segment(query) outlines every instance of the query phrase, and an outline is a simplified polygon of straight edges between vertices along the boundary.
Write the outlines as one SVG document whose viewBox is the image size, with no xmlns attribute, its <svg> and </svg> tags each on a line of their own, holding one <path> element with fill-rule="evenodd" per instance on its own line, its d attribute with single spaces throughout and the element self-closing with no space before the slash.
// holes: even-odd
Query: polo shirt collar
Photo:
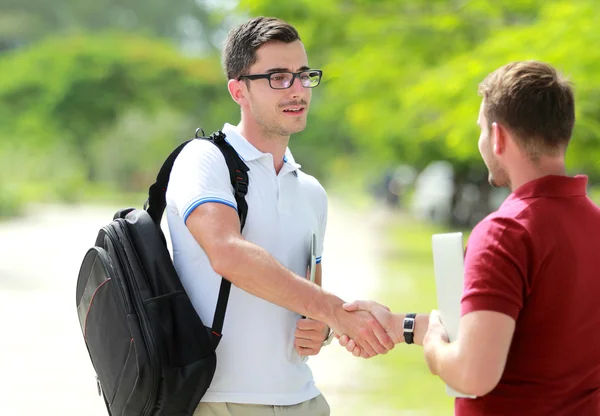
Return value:
<svg viewBox="0 0 600 416">
<path fill-rule="evenodd" d="M 236 126 L 226 123 L 222 130 L 226 137 L 227 142 L 232 146 L 244 161 L 250 161 L 258 159 L 267 155 L 254 147 L 249 141 L 240 134 Z M 295 171 L 297 170 L 302 166 L 296 163 L 290 150 L 287 147 L 284 157 L 284 169 L 287 171 Z"/>
<path fill-rule="evenodd" d="M 232 146 L 244 161 L 250 161 L 255 160 L 265 155 L 257 149 L 241 135 L 238 131 L 237 127 L 230 124 L 226 123 L 222 130 L 226 137 L 227 142 Z"/>
<path fill-rule="evenodd" d="M 296 171 L 297 170 L 301 167 L 301 165 L 295 162 L 294 158 L 289 148 L 287 148 L 285 153 L 284 156 L 284 163 L 289 166 L 290 166 L 290 170 Z"/>
<path fill-rule="evenodd" d="M 517 189 L 507 198 L 506 203 L 518 200 L 540 197 L 562 197 L 585 196 L 587 187 L 588 177 L 584 175 L 578 175 L 574 177 L 555 175 L 548 175 L 526 183 Z"/>
</svg>

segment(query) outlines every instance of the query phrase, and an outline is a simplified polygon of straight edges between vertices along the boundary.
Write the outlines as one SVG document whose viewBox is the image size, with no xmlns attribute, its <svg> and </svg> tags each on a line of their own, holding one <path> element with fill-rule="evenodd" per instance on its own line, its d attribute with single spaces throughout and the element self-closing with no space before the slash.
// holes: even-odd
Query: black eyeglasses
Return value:
<svg viewBox="0 0 600 416">
<path fill-rule="evenodd" d="M 245 79 L 253 80 L 260 79 L 268 79 L 270 87 L 273 89 L 286 89 L 292 86 L 296 77 L 299 79 L 303 87 L 308 88 L 312 88 L 317 87 L 320 83 L 322 75 L 322 70 L 308 70 L 295 73 L 289 72 L 279 72 L 263 74 L 242 75 L 238 77 L 238 80 Z"/>
</svg>

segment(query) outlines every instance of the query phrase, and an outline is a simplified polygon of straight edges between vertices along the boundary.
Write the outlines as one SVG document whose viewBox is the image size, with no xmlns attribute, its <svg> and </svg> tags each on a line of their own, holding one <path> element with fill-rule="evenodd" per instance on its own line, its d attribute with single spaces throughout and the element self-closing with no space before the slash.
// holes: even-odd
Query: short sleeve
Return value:
<svg viewBox="0 0 600 416">
<path fill-rule="evenodd" d="M 185 146 L 175 161 L 168 184 L 167 197 L 168 204 L 173 205 L 180 216 L 185 222 L 194 209 L 205 203 L 221 203 L 237 210 L 237 206 L 235 200 L 228 170 L 223 154 L 215 145 L 205 140 L 194 140 Z"/>
<path fill-rule="evenodd" d="M 522 225 L 512 218 L 488 217 L 475 227 L 469 239 L 465 257 L 464 289 L 461 304 L 461 316 L 474 311 L 486 310 L 499 312 L 507 315 L 516 320 L 523 306 L 527 279 L 528 261 L 531 246 L 528 234 Z"/>
</svg>

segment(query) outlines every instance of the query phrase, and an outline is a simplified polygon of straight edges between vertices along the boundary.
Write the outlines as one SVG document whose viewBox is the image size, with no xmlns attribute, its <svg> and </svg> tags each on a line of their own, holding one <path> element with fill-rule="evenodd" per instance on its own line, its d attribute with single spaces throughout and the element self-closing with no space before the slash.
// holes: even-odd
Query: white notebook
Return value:
<svg viewBox="0 0 600 416">
<path fill-rule="evenodd" d="M 316 233 L 313 231 L 310 245 L 310 249 L 308 269 L 308 277 L 313 284 L 315 282 L 316 272 L 316 247 L 317 243 L 316 238 Z M 307 362 L 309 357 L 307 356 L 302 357 L 302 362 Z"/>
<path fill-rule="evenodd" d="M 463 291 L 464 267 L 464 250 L 462 233 L 458 232 L 456 233 L 436 234 L 432 236 L 432 242 L 434 269 L 438 307 L 442 322 L 447 332 L 450 341 L 457 340 L 460 318 L 460 303 Z M 455 397 L 466 397 L 473 398 L 476 396 L 471 396 L 465 395 L 456 391 L 450 387 L 446 385 L 446 391 L 448 395 Z"/>
</svg>

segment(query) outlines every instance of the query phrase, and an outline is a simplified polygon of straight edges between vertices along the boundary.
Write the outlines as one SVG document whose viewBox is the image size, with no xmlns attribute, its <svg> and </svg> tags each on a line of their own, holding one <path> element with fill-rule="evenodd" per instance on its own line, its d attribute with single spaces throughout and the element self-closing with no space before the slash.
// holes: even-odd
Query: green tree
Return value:
<svg viewBox="0 0 600 416">
<path fill-rule="evenodd" d="M 483 0 L 467 2 L 457 1 L 437 1 L 357 0 L 353 1 L 321 0 L 318 7 L 308 0 L 289 2 L 271 2 L 267 0 L 241 0 L 240 9 L 251 15 L 274 15 L 289 21 L 298 28 L 308 51 L 311 63 L 324 69 L 323 91 L 318 91 L 313 112 L 316 121 L 308 130 L 319 131 L 320 135 L 306 133 L 305 148 L 318 146 L 321 159 L 316 164 L 323 166 L 335 153 L 341 171 L 347 169 L 340 152 L 354 159 L 378 160 L 378 167 L 399 161 L 412 161 L 416 155 L 412 143 L 418 142 L 397 127 L 405 118 L 402 107 L 407 91 L 422 80 L 425 72 L 475 48 L 502 27 L 519 27 L 535 21 L 541 1 L 529 0 L 520 2 Z M 429 151 L 430 159 L 437 155 L 435 145 Z"/>
<path fill-rule="evenodd" d="M 56 160 L 63 154 L 67 160 L 85 170 L 85 178 L 92 181 L 99 178 L 98 142 L 106 141 L 106 135 L 113 132 L 116 125 L 131 114 L 145 114 L 150 125 L 153 115 L 163 114 L 166 110 L 180 114 L 210 131 L 221 123 L 212 116 L 230 112 L 223 87 L 223 77 L 218 60 L 186 58 L 167 42 L 131 35 L 108 34 L 101 36 L 83 36 L 54 38 L 4 55 L 0 61 L 0 134 L 5 147 L 15 154 L 21 149 L 37 152 L 56 153 Z M 47 175 L 56 165 L 38 168 L 38 179 Z M 166 157 L 165 153 L 174 143 L 167 140 L 164 153 L 155 155 L 156 159 Z M 191 131 L 184 137 L 177 137 L 171 140 L 181 141 L 191 135 Z M 142 125 L 140 135 L 150 136 L 152 132 L 144 132 Z M 141 161 L 134 169 L 143 168 Z M 138 146 L 145 146 L 142 140 Z"/>
<path fill-rule="evenodd" d="M 201 1 L 189 0 L 166 1 L 154 0 L 55 0 L 50 2 L 42 0 L 3 0 L 0 4 L 0 48 L 15 47 L 45 38 L 49 35 L 98 32 L 109 30 L 143 34 L 147 36 L 168 38 L 180 42 L 193 41 L 202 48 L 214 51 L 212 35 L 223 27 L 223 20 L 215 19 L 210 8 Z"/>
<path fill-rule="evenodd" d="M 600 48 L 593 48 L 589 45 L 600 45 L 600 33 L 595 28 L 600 12 L 593 1 L 570 2 L 564 1 L 543 7 L 539 19 L 535 24 L 518 28 L 507 28 L 500 31 L 472 51 L 457 56 L 444 65 L 425 72 L 422 81 L 409 88 L 403 96 L 398 127 L 407 136 L 402 140 L 404 148 L 411 148 L 410 154 L 422 164 L 431 158 L 430 150 L 435 149 L 436 157 L 449 157 L 458 164 L 481 164 L 476 144 L 479 133 L 475 123 L 481 98 L 477 94 L 477 86 L 489 72 L 511 61 L 535 59 L 551 63 L 571 78 L 575 85 L 577 122 L 573 140 L 568 153 L 568 162 L 574 171 L 584 170 L 596 178 L 600 178 L 600 168 L 597 163 L 600 157 L 600 76 L 597 69 L 600 56 Z"/>
<path fill-rule="evenodd" d="M 569 158 L 572 167 L 597 172 L 598 152 L 597 141 L 600 123 L 597 100 L 598 48 L 590 46 L 600 44 L 593 22 L 599 15 L 593 0 L 543 2 L 538 0 L 514 1 L 477 0 L 473 1 L 322 0 L 317 8 L 308 0 L 289 2 L 271 2 L 267 0 L 241 0 L 240 9 L 251 15 L 274 15 L 289 21 L 299 29 L 313 65 L 324 68 L 323 90 L 317 92 L 313 112 L 314 122 L 307 131 L 302 148 L 331 147 L 312 159 L 324 157 L 316 163 L 325 167 L 335 153 L 339 158 L 333 166 L 347 167 L 338 149 L 344 149 L 352 160 L 365 160 L 365 164 L 379 170 L 388 163 L 408 162 L 422 168 L 432 160 L 447 159 L 464 172 L 481 165 L 476 145 L 477 135 L 475 122 L 478 109 L 477 84 L 493 69 L 512 60 L 533 58 L 551 62 L 571 75 L 577 86 L 578 122 Z"/>
</svg>

